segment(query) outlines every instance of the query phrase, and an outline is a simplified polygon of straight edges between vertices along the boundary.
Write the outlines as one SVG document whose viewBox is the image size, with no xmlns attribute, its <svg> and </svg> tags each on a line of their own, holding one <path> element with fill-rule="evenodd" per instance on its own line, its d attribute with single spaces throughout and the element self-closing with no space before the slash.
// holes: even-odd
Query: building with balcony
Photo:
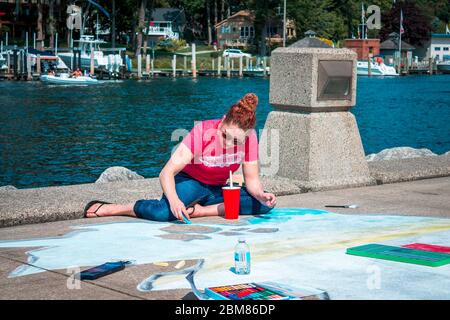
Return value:
<svg viewBox="0 0 450 320">
<path fill-rule="evenodd" d="M 254 23 L 255 17 L 254 12 L 247 10 L 242 10 L 221 21 L 214 26 L 216 31 L 218 45 L 220 48 L 229 47 L 244 47 L 255 43 L 255 30 Z M 267 33 L 266 42 L 279 43 L 283 41 L 283 23 L 282 19 L 278 19 L 277 21 L 267 22 L 266 27 L 266 35 Z M 295 26 L 292 20 L 287 20 L 286 27 L 286 36 L 287 40 L 295 37 Z"/>
<path fill-rule="evenodd" d="M 8 33 L 10 38 L 25 38 L 25 34 L 27 31 L 30 35 L 37 29 L 38 11 L 38 0 L 0 0 L 0 34 Z M 41 0 L 43 13 L 47 14 L 50 1 L 51 0 Z M 54 6 L 60 6 L 61 1 L 55 1 Z"/>
<path fill-rule="evenodd" d="M 429 47 L 427 53 L 427 57 L 430 57 L 437 61 L 441 61 L 450 60 L 450 33 L 432 33 Z"/>
<path fill-rule="evenodd" d="M 144 30 L 144 34 L 146 33 L 150 36 L 155 38 L 172 39 L 180 39 L 185 29 L 186 23 L 186 18 L 184 13 L 184 9 L 170 8 L 155 8 L 152 13 L 150 21 L 146 22 L 146 27 Z"/>
</svg>

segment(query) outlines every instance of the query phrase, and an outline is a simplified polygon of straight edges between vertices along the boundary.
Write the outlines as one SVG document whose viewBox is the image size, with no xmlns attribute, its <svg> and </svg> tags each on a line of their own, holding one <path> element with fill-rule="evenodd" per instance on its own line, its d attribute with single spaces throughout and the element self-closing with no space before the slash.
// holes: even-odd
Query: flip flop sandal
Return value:
<svg viewBox="0 0 450 320">
<path fill-rule="evenodd" d="M 87 215 L 88 214 L 87 210 L 93 205 L 97 203 L 98 203 L 102 204 L 93 212 L 88 212 L 95 214 L 97 217 L 101 217 L 97 214 L 97 212 L 104 204 L 111 204 L 110 202 L 106 202 L 99 200 L 92 200 L 94 201 L 90 201 L 85 207 L 83 212 L 84 214 L 84 218 L 88 218 Z"/>
<path fill-rule="evenodd" d="M 199 203 L 200 202 L 202 198 L 198 198 L 200 199 L 197 199 L 189 204 L 190 205 L 186 206 L 186 210 L 188 210 L 192 208 L 193 210 L 191 214 L 193 214 L 195 211 L 195 205 Z"/>
</svg>

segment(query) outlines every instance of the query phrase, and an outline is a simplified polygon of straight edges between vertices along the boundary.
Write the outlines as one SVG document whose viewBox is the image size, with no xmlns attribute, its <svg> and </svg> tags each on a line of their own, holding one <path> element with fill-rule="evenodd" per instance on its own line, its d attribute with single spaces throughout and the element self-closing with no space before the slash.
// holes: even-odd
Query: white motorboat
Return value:
<svg viewBox="0 0 450 320">
<path fill-rule="evenodd" d="M 398 76 L 397 72 L 393 66 L 386 65 L 382 60 L 379 60 L 376 62 L 371 61 L 370 68 L 371 66 L 371 75 L 376 76 Z M 367 61 L 358 61 L 357 64 L 357 73 L 358 75 L 367 76 L 369 75 L 369 65 Z"/>
<path fill-rule="evenodd" d="M 8 52 L 6 51 L 1 52 L 0 50 L 0 71 L 5 70 L 7 70 L 8 69 L 6 55 L 7 57 Z"/>
<path fill-rule="evenodd" d="M 64 73 L 57 76 L 55 75 L 41 75 L 40 80 L 46 83 L 53 84 L 74 85 L 83 85 L 98 84 L 99 82 L 98 80 L 87 76 L 70 77 L 69 74 Z"/>
<path fill-rule="evenodd" d="M 6 64 L 6 58 L 5 60 L 1 54 L 0 55 L 0 70 L 6 70 L 8 68 Z"/>
<path fill-rule="evenodd" d="M 115 73 L 119 73 L 120 69 L 123 65 L 122 57 L 118 54 L 112 54 L 104 55 L 100 48 L 100 44 L 106 43 L 105 41 L 94 39 L 94 36 L 88 35 L 82 35 L 80 40 L 74 40 L 79 44 L 78 48 L 81 54 L 81 69 L 89 69 L 91 64 L 91 50 L 94 54 L 94 69 L 102 69 L 112 74 Z M 73 52 L 61 52 L 57 54 L 66 64 L 72 68 L 78 63 L 74 60 L 74 56 Z"/>
<path fill-rule="evenodd" d="M 36 65 L 38 57 L 39 55 L 41 63 L 45 63 L 50 66 L 52 70 L 53 69 L 57 70 L 61 72 L 67 72 L 68 70 L 68 66 L 63 62 L 61 58 L 54 54 L 54 53 L 46 51 L 40 51 L 33 48 L 28 48 L 27 51 L 29 56 L 31 60 L 31 66 L 36 69 Z"/>
<path fill-rule="evenodd" d="M 442 73 L 446 74 L 450 74 L 450 60 L 446 60 L 442 61 L 439 61 L 437 64 L 437 70 Z"/>
</svg>

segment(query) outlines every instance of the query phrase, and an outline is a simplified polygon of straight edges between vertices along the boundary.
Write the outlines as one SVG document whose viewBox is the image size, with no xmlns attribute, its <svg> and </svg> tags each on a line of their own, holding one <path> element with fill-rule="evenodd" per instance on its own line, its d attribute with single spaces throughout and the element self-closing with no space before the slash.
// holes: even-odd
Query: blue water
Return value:
<svg viewBox="0 0 450 320">
<path fill-rule="evenodd" d="M 146 177 L 157 176 L 177 142 L 171 140 L 172 130 L 179 128 L 189 130 L 195 120 L 221 117 L 232 103 L 248 92 L 255 92 L 260 100 L 257 112 L 257 127 L 261 129 L 271 108 L 269 104 L 269 80 L 255 78 L 233 79 L 220 78 L 178 79 L 161 78 L 145 82 L 129 81 L 103 84 L 98 86 L 74 87 L 47 86 L 41 83 L 12 82 L 0 81 L 0 185 L 13 185 L 19 188 L 62 185 L 94 182 L 105 169 L 111 166 L 124 166 Z M 426 147 L 439 154 L 450 150 L 450 76 L 390 78 L 359 78 L 357 105 L 352 111 L 357 119 L 366 154 L 397 146 Z"/>
</svg>

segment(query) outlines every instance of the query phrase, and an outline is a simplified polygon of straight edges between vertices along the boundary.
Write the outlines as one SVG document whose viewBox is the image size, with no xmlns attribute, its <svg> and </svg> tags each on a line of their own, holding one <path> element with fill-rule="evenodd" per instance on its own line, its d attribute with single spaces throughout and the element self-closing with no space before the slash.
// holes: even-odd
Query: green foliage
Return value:
<svg viewBox="0 0 450 320">
<path fill-rule="evenodd" d="M 216 52 L 211 52 L 210 55 L 211 58 L 219 58 L 217 57 L 221 56 L 221 52 L 219 51 L 214 51 Z"/>
<path fill-rule="evenodd" d="M 381 39 L 387 39 L 390 33 L 394 32 L 399 33 L 400 23 L 400 12 L 403 11 L 403 25 L 405 32 L 402 36 L 403 40 L 415 46 L 421 45 L 430 38 L 431 27 L 431 20 L 426 14 L 424 10 L 419 7 L 414 1 L 404 1 L 402 2 L 398 1 L 389 11 L 384 14 L 384 21 L 382 29 L 380 32 Z"/>
<path fill-rule="evenodd" d="M 289 40 L 288 44 L 303 37 L 304 32 L 311 29 L 317 32 L 318 36 L 342 43 L 342 40 L 358 33 L 358 27 L 361 17 L 361 4 L 364 3 L 365 9 L 369 5 L 377 5 L 381 8 L 382 30 L 369 30 L 369 36 L 385 38 L 392 31 L 398 32 L 399 8 L 404 8 L 405 39 L 414 45 L 429 37 L 429 32 L 445 32 L 445 25 L 450 22 L 450 0 L 396 0 L 395 6 L 392 0 L 287 0 L 287 17 L 295 21 L 298 39 Z M 219 21 L 227 15 L 228 9 L 232 15 L 240 10 L 247 9 L 254 11 L 255 15 L 255 43 L 246 49 L 254 54 L 268 54 L 267 50 L 275 49 L 274 45 L 267 49 L 263 40 L 265 36 L 265 25 L 279 23 L 282 17 L 283 0 L 147 0 L 147 18 L 153 8 L 170 7 L 184 9 L 187 25 L 182 36 L 187 42 L 205 40 L 207 36 L 207 6 L 211 14 L 210 23 L 214 24 L 215 20 Z M 138 13 L 141 0 L 115 0 L 116 12 L 116 33 L 121 35 L 128 34 L 133 38 L 138 27 Z M 56 1 L 54 17 L 58 17 L 55 26 L 63 39 L 65 35 L 66 5 L 75 2 L 71 0 Z M 185 45 L 173 42 L 161 45 L 161 49 L 172 53 Z M 92 30 L 95 19 L 96 9 L 90 5 L 89 10 L 91 17 L 86 26 Z M 112 14 L 112 0 L 98 0 L 99 4 Z M 99 17 L 102 27 L 111 27 L 111 21 L 105 16 L 100 13 Z M 87 9 L 88 1 L 74 1 Z M 52 22 L 50 17 L 46 17 L 46 24 Z M 2 27 L 0 34 L 4 34 L 6 30 Z M 48 15 L 46 10 L 43 15 Z"/>
<path fill-rule="evenodd" d="M 304 32 L 310 29 L 316 31 L 318 36 L 336 41 L 346 36 L 346 31 L 345 20 L 342 15 L 338 13 L 334 3 L 330 0 L 297 0 L 289 3 L 288 11 L 290 15 L 296 22 L 296 31 L 300 38 L 303 37 Z"/>
<path fill-rule="evenodd" d="M 168 52 L 174 52 L 180 49 L 180 48 L 184 48 L 186 45 L 186 41 L 183 39 L 163 39 L 165 40 L 161 40 L 157 45 L 157 49 Z"/>
<path fill-rule="evenodd" d="M 6 32 L 10 33 L 11 32 L 9 27 L 5 25 L 2 25 L 0 28 L 0 36 L 4 36 L 6 33 Z"/>
</svg>

